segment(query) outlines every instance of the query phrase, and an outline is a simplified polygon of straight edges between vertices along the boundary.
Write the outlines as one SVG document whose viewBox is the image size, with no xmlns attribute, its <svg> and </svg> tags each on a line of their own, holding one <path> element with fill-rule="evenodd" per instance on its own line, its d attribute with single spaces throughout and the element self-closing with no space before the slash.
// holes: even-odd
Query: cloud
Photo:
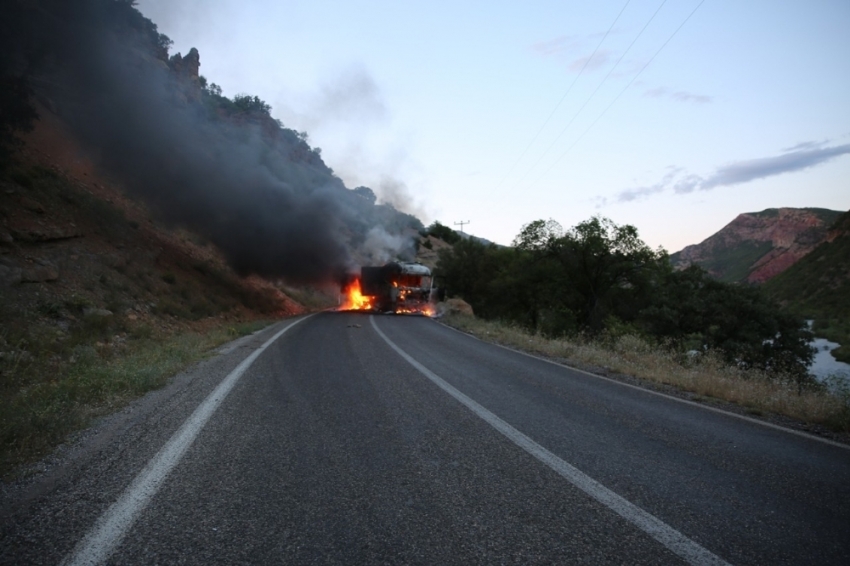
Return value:
<svg viewBox="0 0 850 566">
<path fill-rule="evenodd" d="M 812 141 L 808 141 L 799 143 L 793 146 L 782 150 L 784 152 L 792 152 L 802 150 L 806 150 L 817 149 L 821 148 L 827 144 L 831 140 L 825 140 L 820 142 Z"/>
<path fill-rule="evenodd" d="M 669 167 L 668 173 L 656 184 L 649 186 L 633 188 L 624 190 L 616 195 L 616 202 L 623 203 L 642 199 L 654 194 L 662 192 L 672 183 L 675 178 L 682 170 L 676 167 Z"/>
<path fill-rule="evenodd" d="M 703 104 L 712 102 L 714 97 L 710 96 L 693 94 L 683 91 L 677 91 L 670 96 L 675 100 L 683 102 L 693 102 Z"/>
<path fill-rule="evenodd" d="M 674 183 L 673 188 L 674 192 L 678 194 L 684 194 L 692 192 L 700 187 L 700 186 L 704 181 L 704 179 L 698 175 L 692 174 L 688 174 Z"/>
<path fill-rule="evenodd" d="M 666 96 L 670 90 L 663 87 L 658 87 L 644 91 L 644 97 L 660 98 Z"/>
<path fill-rule="evenodd" d="M 585 68 L 590 71 L 598 69 L 604 66 L 612 57 L 612 52 L 607 50 L 600 50 L 592 55 L 592 59 L 588 56 L 577 58 L 568 65 L 569 71 L 578 72 Z"/>
<path fill-rule="evenodd" d="M 553 39 L 539 42 L 532 45 L 530 49 L 545 57 L 556 57 L 562 60 L 566 60 L 568 70 L 572 72 L 579 72 L 583 69 L 591 71 L 604 67 L 612 58 L 614 54 L 611 50 L 600 49 L 592 53 L 588 42 L 597 41 L 604 33 L 595 33 L 584 37 L 572 36 L 560 36 Z M 583 52 L 586 53 L 580 57 L 576 56 Z"/>
<path fill-rule="evenodd" d="M 704 104 L 713 102 L 714 98 L 715 97 L 690 93 L 686 91 L 670 91 L 672 90 L 664 87 L 657 87 L 655 88 L 646 90 L 643 96 L 654 98 L 669 98 L 676 101 L 688 103 L 693 103 Z"/>
<path fill-rule="evenodd" d="M 641 199 L 653 194 L 661 192 L 665 190 L 667 187 L 659 183 L 655 185 L 624 190 L 617 194 L 617 202 L 629 202 Z"/>
<path fill-rule="evenodd" d="M 568 51 L 573 51 L 578 48 L 581 41 L 574 36 L 560 36 L 553 39 L 535 43 L 531 46 L 532 50 L 544 56 L 553 56 L 561 54 Z"/>
<path fill-rule="evenodd" d="M 708 190 L 716 187 L 739 184 L 759 179 L 807 169 L 825 162 L 839 156 L 850 153 L 850 143 L 839 146 L 815 149 L 802 149 L 788 152 L 778 156 L 741 161 L 719 168 L 699 185 L 699 190 Z"/>
<path fill-rule="evenodd" d="M 681 168 L 669 167 L 669 171 L 659 182 L 652 185 L 624 189 L 615 195 L 615 202 L 624 203 L 643 199 L 670 189 L 676 194 L 687 194 L 697 191 L 706 191 L 719 187 L 741 184 L 760 179 L 803 170 L 819 165 L 837 157 L 850 153 L 850 144 L 828 147 L 822 147 L 826 142 L 810 142 L 799 143 L 789 150 L 777 156 L 738 161 L 718 168 L 706 177 L 688 172 Z M 608 199 L 600 197 L 598 207 L 608 203 Z"/>
</svg>

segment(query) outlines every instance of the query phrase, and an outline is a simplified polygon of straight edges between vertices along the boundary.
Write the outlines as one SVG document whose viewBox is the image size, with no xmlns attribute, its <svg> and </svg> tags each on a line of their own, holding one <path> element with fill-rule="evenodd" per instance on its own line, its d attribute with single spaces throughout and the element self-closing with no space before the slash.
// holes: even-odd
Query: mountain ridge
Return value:
<svg viewBox="0 0 850 566">
<path fill-rule="evenodd" d="M 763 283 L 782 273 L 812 251 L 829 237 L 829 228 L 843 212 L 820 208 L 797 208 L 783 207 L 739 214 L 735 219 L 713 235 L 698 244 L 687 246 L 669 257 L 675 269 L 683 269 L 689 265 L 696 264 L 706 269 L 714 277 L 729 282 Z"/>
</svg>

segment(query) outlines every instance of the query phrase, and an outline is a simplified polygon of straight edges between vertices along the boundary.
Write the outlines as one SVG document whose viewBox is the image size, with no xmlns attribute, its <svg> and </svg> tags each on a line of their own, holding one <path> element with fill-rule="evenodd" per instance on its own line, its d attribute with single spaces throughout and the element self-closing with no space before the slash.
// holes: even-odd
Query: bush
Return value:
<svg viewBox="0 0 850 566">
<path fill-rule="evenodd" d="M 444 225 L 437 221 L 436 221 L 427 228 L 427 234 L 438 238 L 450 244 L 455 244 L 463 239 L 456 231 Z"/>
</svg>

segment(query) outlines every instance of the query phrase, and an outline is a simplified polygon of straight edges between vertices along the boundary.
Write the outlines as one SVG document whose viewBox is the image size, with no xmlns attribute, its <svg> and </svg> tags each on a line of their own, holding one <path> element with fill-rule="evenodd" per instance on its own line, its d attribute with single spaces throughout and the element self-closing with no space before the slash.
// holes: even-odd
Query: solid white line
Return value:
<svg viewBox="0 0 850 566">
<path fill-rule="evenodd" d="M 802 431 L 775 424 L 769 422 L 693 401 L 671 395 L 597 374 L 534 354 L 493 342 L 488 341 L 443 323 L 434 322 L 442 326 L 473 339 L 521 355 L 553 365 L 573 371 L 601 380 L 681 403 L 741 420 L 811 440 L 816 441 L 847 450 L 850 450 L 850 444 L 843 443 Z"/>
<path fill-rule="evenodd" d="M 219 407 L 240 378 L 265 349 L 291 328 L 312 315 L 294 321 L 278 332 L 239 364 L 209 395 L 196 409 L 138 475 L 120 497 L 98 520 L 93 527 L 62 562 L 63 566 L 88 566 L 102 564 L 116 548 L 137 518 L 162 485 L 170 472 L 176 466 L 215 411 Z"/>
<path fill-rule="evenodd" d="M 422 374 L 518 446 L 537 459 L 548 466 L 571 483 L 649 535 L 690 564 L 697 565 L 729 565 L 725 561 L 654 516 L 628 501 L 546 449 L 458 390 L 410 356 L 383 333 L 370 314 L 370 322 L 377 333 L 391 348 Z"/>
</svg>

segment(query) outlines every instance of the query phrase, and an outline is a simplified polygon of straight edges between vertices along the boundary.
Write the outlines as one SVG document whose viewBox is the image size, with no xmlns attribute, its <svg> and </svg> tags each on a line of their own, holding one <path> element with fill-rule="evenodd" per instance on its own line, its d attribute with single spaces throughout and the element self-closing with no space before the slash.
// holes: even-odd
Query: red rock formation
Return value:
<svg viewBox="0 0 850 566">
<path fill-rule="evenodd" d="M 744 280 L 751 283 L 763 283 L 782 272 L 803 257 L 828 238 L 827 230 L 840 213 L 823 209 L 807 209 L 782 208 L 742 214 L 718 232 L 699 244 L 688 246 L 671 258 L 678 269 L 694 263 L 701 265 L 716 277 L 727 280 Z"/>
<path fill-rule="evenodd" d="M 198 100 L 201 95 L 201 85 L 199 72 L 200 62 L 200 58 L 198 50 L 192 47 L 185 57 L 178 53 L 172 56 L 168 61 L 168 65 L 171 70 L 179 79 L 178 83 L 180 90 L 185 98 L 191 100 Z"/>
<path fill-rule="evenodd" d="M 775 248 L 763 256 L 752 266 L 752 270 L 748 276 L 747 281 L 753 283 L 762 283 L 784 271 L 815 248 L 814 246 L 808 247 L 799 247 L 792 244 L 787 248 Z"/>
</svg>

